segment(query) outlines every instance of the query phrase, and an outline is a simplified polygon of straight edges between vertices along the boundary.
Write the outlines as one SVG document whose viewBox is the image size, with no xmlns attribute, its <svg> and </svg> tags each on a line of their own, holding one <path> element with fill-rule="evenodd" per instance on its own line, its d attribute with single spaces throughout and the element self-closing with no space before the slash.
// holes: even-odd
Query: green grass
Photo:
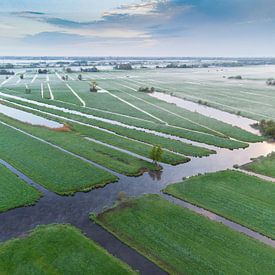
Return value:
<svg viewBox="0 0 275 275">
<path fill-rule="evenodd" d="M 47 226 L 41 226 L 32 231 L 27 237 L 16 239 L 0 244 L 0 274 L 40 275 L 69 274 L 126 274 L 134 274 L 134 271 L 128 266 L 110 254 L 97 244 L 86 237 L 77 229 L 69 225 L 51 225 Z"/>
<path fill-rule="evenodd" d="M 96 167 L 40 141 L 28 136 L 0 123 L 0 152 L 1 158 L 15 167 L 37 183 L 42 185 L 46 188 L 59 194 L 64 195 L 71 194 L 75 192 L 89 190 L 98 186 L 103 186 L 108 183 L 113 182 L 117 179 L 115 176 L 108 172 Z"/>
<path fill-rule="evenodd" d="M 248 144 L 246 143 L 224 137 L 212 135 L 207 133 L 199 132 L 195 132 L 187 129 L 179 128 L 151 122 L 141 121 L 136 120 L 123 117 L 100 113 L 101 112 L 95 112 L 87 108 L 81 107 L 74 105 L 66 104 L 62 102 L 52 101 L 53 100 L 43 101 L 43 102 L 48 104 L 81 112 L 86 114 L 90 114 L 96 116 L 121 122 L 127 125 L 134 126 L 155 131 L 158 132 L 176 136 L 202 143 L 203 144 L 213 145 L 218 147 L 231 149 L 244 148 L 248 147 Z M 56 113 L 57 112 L 50 109 L 51 108 L 46 108 L 48 112 L 52 112 Z M 24 103 L 24 105 L 34 107 L 33 105 Z M 41 107 L 35 107 L 35 108 L 42 110 Z M 10 100 L 14 102 L 19 102 L 14 100 Z M 65 113 L 60 112 L 61 115 Z"/>
<path fill-rule="evenodd" d="M 160 168 L 151 162 L 143 160 L 131 155 L 95 142 L 85 139 L 82 134 L 76 131 L 65 132 L 52 130 L 44 127 L 34 126 L 15 120 L 0 114 L 0 119 L 6 123 L 29 133 L 35 136 L 59 146 L 69 151 L 86 158 L 112 170 L 129 176 L 137 176 L 142 174 L 144 170 L 159 170 Z"/>
<path fill-rule="evenodd" d="M 4 212 L 8 210 L 22 206 L 26 206 L 34 204 L 40 198 L 42 194 L 37 190 L 33 187 L 29 185 L 22 180 L 0 163 L 0 212 Z"/>
<path fill-rule="evenodd" d="M 213 173 L 192 177 L 182 182 L 168 186 L 165 190 L 165 192 L 178 198 L 192 203 L 209 210 L 236 222 L 270 237 L 275 239 L 275 184 L 240 172 L 227 170 L 221 172 Z"/>
<path fill-rule="evenodd" d="M 189 156 L 193 156 L 198 157 L 207 156 L 216 152 L 206 148 L 195 146 L 176 140 L 159 136 L 141 131 L 136 130 L 123 127 L 118 125 L 114 125 L 106 122 L 100 121 L 62 112 L 48 108 L 36 106 L 32 104 L 18 101 L 16 100 L 11 100 L 19 104 L 22 104 L 21 107 L 15 106 L 10 103 L 4 103 L 9 106 L 14 107 L 25 110 L 38 115 L 41 115 L 41 113 L 37 111 L 29 110 L 23 108 L 22 106 L 28 106 L 36 109 L 42 111 L 47 112 L 50 116 L 50 114 L 54 114 L 59 115 L 66 118 L 71 119 L 91 125 L 106 129 L 115 133 L 122 136 L 128 137 L 132 139 L 147 143 L 153 145 L 157 144 L 171 151 L 183 154 Z"/>
<path fill-rule="evenodd" d="M 275 152 L 272 153 L 265 157 L 261 157 L 248 164 L 244 165 L 242 168 L 246 170 L 250 171 L 267 176 L 275 178 Z"/>
<path fill-rule="evenodd" d="M 137 199 L 130 200 L 120 204 L 116 207 L 101 214 L 93 218 L 100 224 L 124 242 L 138 251 L 167 271 L 167 272 L 173 274 L 270 274 L 274 272 L 275 266 L 275 249 L 261 243 L 246 236 L 232 230 L 222 224 L 211 221 L 204 217 L 174 204 L 156 195 L 148 195 Z"/>
</svg>

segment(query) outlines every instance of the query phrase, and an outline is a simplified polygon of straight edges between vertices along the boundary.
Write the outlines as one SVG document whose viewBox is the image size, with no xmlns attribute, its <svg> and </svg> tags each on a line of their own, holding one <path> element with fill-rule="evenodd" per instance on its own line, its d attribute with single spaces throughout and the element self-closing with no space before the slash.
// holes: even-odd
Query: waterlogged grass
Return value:
<svg viewBox="0 0 275 275">
<path fill-rule="evenodd" d="M 29 110 L 25 109 L 22 106 L 28 106 L 44 112 L 48 112 L 48 115 L 53 114 L 61 116 L 65 118 L 71 119 L 91 125 L 99 127 L 113 132 L 119 135 L 143 142 L 153 145 L 157 144 L 168 150 L 190 156 L 200 157 L 209 155 L 215 153 L 215 152 L 206 148 L 196 146 L 172 139 L 155 135 L 156 134 L 146 133 L 146 132 L 133 129 L 126 128 L 118 125 L 114 125 L 106 122 L 100 121 L 94 119 L 90 119 L 80 116 L 59 111 L 44 107 L 36 106 L 33 104 L 22 102 L 15 100 L 11 100 L 17 103 L 22 104 L 21 108 L 10 103 L 4 103 L 10 106 L 25 110 L 38 115 L 41 115 L 41 113 L 37 111 Z"/>
<path fill-rule="evenodd" d="M 141 174 L 146 170 L 159 170 L 160 168 L 151 162 L 140 159 L 139 158 L 120 151 L 97 143 L 86 139 L 80 133 L 73 130 L 68 132 L 58 131 L 48 129 L 48 128 L 32 126 L 28 124 L 12 119 L 0 114 L 0 119 L 6 123 L 42 139 L 59 146 L 64 149 L 93 161 L 114 171 L 131 176 L 137 176 Z"/>
<path fill-rule="evenodd" d="M 4 166 L 0 163 L 0 212 L 4 212 L 11 209 L 22 206 L 26 206 L 34 204 L 41 197 L 41 193 L 37 190 L 23 181 L 14 174 Z"/>
<path fill-rule="evenodd" d="M 73 227 L 68 225 L 51 225 L 47 226 L 41 226 L 32 231 L 30 235 L 24 238 L 16 239 L 0 244 L 0 274 L 18 274 L 23 275 L 38 274 L 40 275 L 61 274 L 134 274 L 133 270 L 128 266 L 110 254 L 94 242 L 85 237 L 80 231 Z"/>
<path fill-rule="evenodd" d="M 0 152 L 1 158 L 15 167 L 39 184 L 50 190 L 62 195 L 72 194 L 78 191 L 82 191 L 89 190 L 97 186 L 103 186 L 108 183 L 113 182 L 117 179 L 114 175 L 74 157 L 51 146 L 26 135 L 20 132 L 0 123 Z"/>
<path fill-rule="evenodd" d="M 261 233 L 275 239 L 275 184 L 237 171 L 231 171 L 229 170 L 220 172 L 196 176 L 179 183 L 168 186 L 165 190 L 165 192 L 178 198 L 192 203 L 216 213 L 227 218 Z"/>
<path fill-rule="evenodd" d="M 261 157 L 248 164 L 244 165 L 242 168 L 246 170 L 250 171 L 267 176 L 275 178 L 275 152 L 272 153 L 265 157 Z"/>
<path fill-rule="evenodd" d="M 274 272 L 275 264 L 275 249 L 274 249 L 248 237 L 232 230 L 222 224 L 211 221 L 204 217 L 165 200 L 156 195 L 148 195 L 140 198 L 127 201 L 120 204 L 116 207 L 101 214 L 93 218 L 101 225 L 115 235 L 121 240 L 141 253 L 171 274 L 270 274 Z"/>
</svg>

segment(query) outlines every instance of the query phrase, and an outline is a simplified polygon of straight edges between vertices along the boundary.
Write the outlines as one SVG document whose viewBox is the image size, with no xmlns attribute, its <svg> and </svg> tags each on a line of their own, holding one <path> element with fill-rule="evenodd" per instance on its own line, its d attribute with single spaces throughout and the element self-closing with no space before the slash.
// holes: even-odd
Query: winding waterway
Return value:
<svg viewBox="0 0 275 275">
<path fill-rule="evenodd" d="M 275 150 L 275 143 L 262 142 L 260 143 L 250 144 L 249 148 L 236 150 L 220 149 L 216 149 L 217 153 L 208 157 L 198 158 L 191 158 L 190 162 L 177 166 L 163 165 L 163 171 L 146 173 L 142 176 L 136 178 L 119 175 L 119 182 L 109 184 L 102 188 L 94 189 L 89 192 L 79 192 L 73 196 L 63 197 L 49 191 L 33 182 L 21 173 L 4 161 L 0 162 L 17 174 L 27 182 L 33 185 L 43 192 L 44 195 L 35 206 L 17 208 L 0 214 L 0 241 L 4 241 L 14 237 L 21 236 L 38 225 L 56 223 L 69 223 L 74 225 L 81 229 L 85 234 L 100 244 L 110 252 L 144 274 L 160 274 L 164 273 L 161 269 L 132 249 L 122 243 L 102 228 L 89 220 L 89 212 L 99 213 L 105 209 L 112 206 L 117 200 L 119 192 L 124 191 L 128 197 L 133 197 L 140 196 L 144 194 L 159 194 L 163 196 L 161 191 L 169 184 L 176 182 L 181 181 L 183 177 L 188 177 L 196 175 L 200 173 L 214 172 L 227 169 L 232 169 L 235 164 L 240 166 L 246 164 L 253 158 L 268 154 Z M 267 244 L 275 247 L 275 242 L 255 232 L 223 219 L 225 224 L 235 230 L 242 232 Z M 206 212 L 200 211 L 203 216 L 215 215 L 214 221 L 221 221 L 220 217 L 210 212 Z M 247 122 L 246 126 L 242 125 L 237 126 L 244 128 L 248 127 L 250 122 Z M 182 207 L 187 207 L 185 202 L 181 202 Z"/>
</svg>

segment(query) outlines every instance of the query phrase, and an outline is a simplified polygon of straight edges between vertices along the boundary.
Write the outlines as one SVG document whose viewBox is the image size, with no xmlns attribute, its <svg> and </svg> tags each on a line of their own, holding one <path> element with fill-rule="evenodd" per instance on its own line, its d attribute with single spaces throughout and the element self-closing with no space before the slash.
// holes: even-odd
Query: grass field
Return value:
<svg viewBox="0 0 275 275">
<path fill-rule="evenodd" d="M 96 112 L 90 109 L 62 102 L 49 100 L 45 102 L 45 103 L 63 108 L 72 110 L 95 116 L 100 118 L 109 119 L 128 125 L 155 131 L 184 138 L 190 140 L 202 143 L 203 144 L 213 145 L 219 147 L 231 149 L 243 148 L 248 147 L 248 144 L 244 142 L 229 138 L 223 135 L 215 135 L 207 133 L 180 127 L 147 121 L 139 120 L 134 119 L 111 114 L 105 114 L 101 112 Z M 260 141 L 264 140 L 260 137 L 255 136 L 247 132 L 249 136 L 252 136 L 256 138 L 254 141 Z M 234 132 L 234 127 L 231 128 L 232 132 Z"/>
<path fill-rule="evenodd" d="M 93 218 L 101 225 L 111 232 L 124 242 L 138 251 L 159 265 L 169 273 L 174 274 L 255 274 L 273 274 L 275 266 L 275 250 L 252 239 L 234 231 L 221 224 L 211 221 L 206 218 L 192 212 L 165 200 L 156 195 L 148 195 L 137 199 L 130 200 L 119 205 L 113 209 L 107 211 Z"/>
<path fill-rule="evenodd" d="M 48 129 L 48 128 L 32 126 L 7 117 L 0 114 L 0 119 L 8 124 L 25 131 L 35 136 L 59 146 L 69 151 L 86 158 L 110 169 L 117 172 L 131 176 L 141 175 L 143 170 L 157 170 L 160 168 L 150 162 L 143 160 L 131 155 L 95 142 L 88 140 L 81 136 L 81 133 L 73 130 L 68 132 L 56 131 Z M 182 157 L 183 161 L 188 159 Z M 181 160 L 180 155 L 177 161 Z M 150 150 L 148 148 L 148 155 Z"/>
<path fill-rule="evenodd" d="M 128 128 L 98 120 L 90 118 L 87 118 L 73 114 L 69 114 L 61 111 L 55 110 L 49 108 L 36 106 L 33 104 L 17 101 L 19 100 L 13 100 L 9 102 L 14 102 L 23 106 L 34 108 L 39 111 L 23 109 L 38 115 L 42 115 L 40 111 L 44 112 L 48 114 L 53 114 L 61 116 L 68 119 L 73 119 L 80 122 L 93 126 L 99 127 L 113 132 L 123 137 L 126 137 L 153 145 L 159 144 L 164 148 L 174 152 L 180 153 L 189 156 L 196 156 L 200 157 L 203 156 L 207 156 L 215 152 L 206 148 L 191 145 L 187 143 L 176 140 L 155 135 L 156 134 L 146 133 L 146 132 Z M 9 103 L 5 103 L 12 107 L 15 107 Z M 15 106 L 16 108 L 25 108 L 21 107 Z"/>
<path fill-rule="evenodd" d="M 270 237 L 275 239 L 275 200 L 275 184 L 263 180 L 237 171 L 227 171 L 219 172 L 192 177 L 180 183 L 170 185 L 165 190 L 165 192 L 176 197 L 187 201 L 216 213 L 227 218 Z"/>
<path fill-rule="evenodd" d="M 14 174 L 4 166 L 0 164 L 0 212 L 4 212 L 11 209 L 22 206 L 26 206 L 34 204 L 41 196 L 40 192 L 20 179 Z"/>
<path fill-rule="evenodd" d="M 68 109 L 75 110 L 101 118 L 109 119 L 129 125 L 173 135 L 198 142 L 230 149 L 243 148 L 248 146 L 247 142 L 255 142 L 262 141 L 262 138 L 241 129 L 222 122 L 176 106 L 151 97 L 145 93 L 140 93 L 136 91 L 142 84 L 141 80 L 112 78 L 117 73 L 112 73 L 105 78 L 98 81 L 99 85 L 106 90 L 102 93 L 89 93 L 89 82 L 86 80 L 82 81 L 70 80 L 66 82 L 60 80 L 58 76 L 54 74 L 49 75 L 49 81 L 42 83 L 45 94 L 47 89 L 51 91 L 54 98 L 50 100 L 38 96 L 39 83 L 38 79 L 33 86 L 34 91 L 30 94 L 25 94 L 24 87 L 11 85 L 5 85 L 1 90 L 7 93 L 43 102 Z M 152 81 L 148 77 L 148 84 Z"/>
<path fill-rule="evenodd" d="M 22 275 L 39 274 L 84 274 L 134 274 L 130 267 L 114 257 L 94 242 L 85 237 L 80 231 L 73 227 L 68 225 L 51 225 L 47 226 L 42 226 L 32 231 L 30 235 L 24 238 L 16 239 L 0 244 L 0 274 L 18 274 Z"/>
<path fill-rule="evenodd" d="M 244 169 L 250 171 L 267 176 L 275 178 L 275 151 L 267 156 L 256 159 L 252 162 L 247 164 L 242 167 Z"/>
<path fill-rule="evenodd" d="M 114 175 L 96 167 L 68 154 L 40 141 L 26 135 L 20 132 L 0 123 L 0 132 L 5 134 L 0 134 L 0 152 L 1 158 L 9 163 L 25 174 L 37 183 L 42 185 L 48 189 L 62 195 L 71 194 L 75 192 L 89 190 L 97 186 L 102 186 L 108 183 L 113 182 L 117 179 Z"/>
</svg>

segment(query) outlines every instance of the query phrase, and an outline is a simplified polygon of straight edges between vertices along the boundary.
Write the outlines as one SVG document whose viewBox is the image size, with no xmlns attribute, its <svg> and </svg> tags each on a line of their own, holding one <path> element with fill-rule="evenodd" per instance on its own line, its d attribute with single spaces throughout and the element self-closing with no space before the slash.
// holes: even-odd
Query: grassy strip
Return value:
<svg viewBox="0 0 275 275">
<path fill-rule="evenodd" d="M 183 127 L 212 134 L 217 135 L 217 131 L 220 133 L 238 140 L 246 142 L 256 142 L 263 141 L 263 138 L 248 132 L 242 129 L 212 118 L 202 115 L 198 113 L 189 111 L 185 109 L 158 99 L 151 97 L 145 93 L 134 92 L 129 89 L 120 87 L 119 90 L 125 92 L 130 95 L 128 96 L 124 93 L 120 93 L 116 90 L 112 89 L 118 95 L 123 97 L 134 104 L 138 104 L 138 106 L 155 115 L 172 125 Z M 134 98 L 139 98 L 143 101 L 139 102 Z M 169 112 L 167 112 L 157 108 L 160 107 Z M 127 86 L 131 86 L 131 83 L 128 83 Z M 152 104 L 146 104 L 145 101 Z M 199 124 L 191 123 L 193 121 Z M 121 85 L 125 85 L 124 81 Z M 177 114 L 175 116 L 171 113 Z M 180 119 L 177 115 L 182 117 Z M 119 85 L 118 81 L 115 82 Z M 152 106 L 153 103 L 156 107 Z M 131 97 L 131 95 L 136 97 Z"/>
<path fill-rule="evenodd" d="M 223 148 L 233 149 L 244 148 L 248 147 L 248 144 L 246 143 L 215 136 L 204 133 L 195 132 L 183 129 L 176 128 L 169 126 L 164 125 L 155 123 L 149 123 L 141 121 L 137 121 L 126 119 L 114 118 L 118 121 L 130 125 L 146 129 L 153 130 L 158 132 L 176 136 L 206 144 L 215 146 Z M 81 112 L 83 113 L 95 115 L 88 109 L 82 108 L 84 107 L 79 107 L 72 105 L 65 104 L 60 102 L 46 101 L 48 104 Z M 33 107 L 41 110 L 45 110 L 47 112 L 57 113 L 58 114 L 56 110 L 51 110 L 50 108 L 36 107 L 36 105 L 28 103 L 24 103 L 24 105 Z M 99 117 L 110 119 L 114 119 L 112 115 L 106 116 L 99 115 Z M 22 102 L 16 100 L 9 100 L 20 104 Z M 61 111 L 58 112 L 61 115 L 65 114 Z"/>
<path fill-rule="evenodd" d="M 168 186 L 165 190 L 165 192 L 179 198 L 200 206 L 236 222 L 270 237 L 275 239 L 275 200 L 275 184 L 263 180 L 237 171 L 228 171 L 218 172 L 190 178 L 182 182 Z"/>
<path fill-rule="evenodd" d="M 98 186 L 103 186 L 108 183 L 113 182 L 117 179 L 114 175 L 76 158 L 33 138 L 28 136 L 0 123 L 0 145 L 0 152 L 1 158 L 11 164 L 39 184 L 50 190 L 62 195 L 72 194 L 78 191 L 86 191 Z"/>
<path fill-rule="evenodd" d="M 241 167 L 244 169 L 250 171 L 267 176 L 275 178 L 275 152 L 272 153 L 265 157 L 261 157 L 257 159 L 254 160 L 254 161 L 243 166 Z"/>
<path fill-rule="evenodd" d="M 23 275 L 36 274 L 134 274 L 130 267 L 113 256 L 97 244 L 86 237 L 77 229 L 69 225 L 50 225 L 46 226 L 41 226 L 32 231 L 30 235 L 22 239 L 15 239 L 7 242 L 0 245 L 0 274 L 19 274 Z"/>
<path fill-rule="evenodd" d="M 26 206 L 31 205 L 38 201 L 42 194 L 37 190 L 33 187 L 27 184 L 22 180 L 18 178 L 18 177 L 5 167 L 0 164 L 0 212 L 4 212 L 8 210 L 22 206 Z"/>
<path fill-rule="evenodd" d="M 63 117 L 85 123 L 89 125 L 96 126 L 113 132 L 119 135 L 123 136 L 139 141 L 147 143 L 153 145 L 159 145 L 168 150 L 189 156 L 200 157 L 209 155 L 215 153 L 215 151 L 206 148 L 195 146 L 176 140 L 164 137 L 159 136 L 141 131 L 133 129 L 126 128 L 118 125 L 114 125 L 109 123 L 83 117 L 58 111 L 43 107 L 35 106 L 31 104 L 15 101 L 23 105 L 21 106 L 13 105 L 12 101 L 3 103 L 9 106 L 13 107 L 41 116 L 41 113 L 38 111 L 30 110 L 23 107 L 24 106 L 28 106 L 48 113 L 47 117 L 50 119 L 56 119 L 49 115 L 52 114 L 59 115 Z"/>
<path fill-rule="evenodd" d="M 211 221 L 206 218 L 192 212 L 165 200 L 156 195 L 148 195 L 140 198 L 127 201 L 120 204 L 116 207 L 101 214 L 94 218 L 97 222 L 115 235 L 120 239 L 172 274 L 242 274 L 246 273 L 251 274 L 270 274 L 274 271 L 275 265 L 274 261 L 275 257 L 275 250 L 257 241 L 232 230 L 221 224 Z"/>
<path fill-rule="evenodd" d="M 33 126 L 10 118 L 0 114 L 0 119 L 6 123 L 42 139 L 59 146 L 62 148 L 93 161 L 112 170 L 129 176 L 137 176 L 142 174 L 146 170 L 159 170 L 160 168 L 150 162 L 140 159 L 136 157 L 109 147 L 87 140 L 81 136 L 79 132 L 73 130 L 68 132 L 57 131 L 43 127 Z"/>
</svg>

